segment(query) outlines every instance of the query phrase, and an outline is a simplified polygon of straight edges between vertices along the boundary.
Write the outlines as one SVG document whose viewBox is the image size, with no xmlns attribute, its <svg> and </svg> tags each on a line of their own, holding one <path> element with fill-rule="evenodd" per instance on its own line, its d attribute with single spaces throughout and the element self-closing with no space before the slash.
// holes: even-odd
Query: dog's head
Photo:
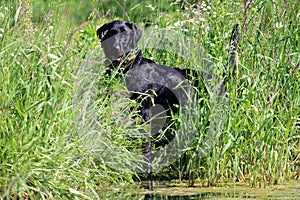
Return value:
<svg viewBox="0 0 300 200">
<path fill-rule="evenodd" d="M 138 42 L 141 37 L 142 31 L 138 28 L 137 28 L 135 24 L 128 22 L 120 20 L 116 20 L 118 21 L 113 21 L 105 24 L 97 30 L 97 35 L 100 40 L 103 49 L 106 57 L 107 58 L 111 61 L 118 61 L 120 62 L 123 57 L 129 52 L 137 47 Z"/>
</svg>

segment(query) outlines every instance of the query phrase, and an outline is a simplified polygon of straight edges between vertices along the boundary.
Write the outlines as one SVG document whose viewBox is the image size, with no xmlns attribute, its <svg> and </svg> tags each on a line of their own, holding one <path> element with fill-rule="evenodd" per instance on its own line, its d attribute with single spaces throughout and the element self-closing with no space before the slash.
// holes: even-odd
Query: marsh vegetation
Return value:
<svg viewBox="0 0 300 200">
<path fill-rule="evenodd" d="M 263 187 L 276 184 L 282 184 L 300 177 L 300 38 L 300 3 L 296 0 L 276 1 L 221 1 L 217 0 L 203 1 L 171 1 L 153 0 L 139 1 L 135 0 L 119 1 L 85 1 L 76 0 L 56 1 L 27 0 L 17 1 L 8 0 L 0 2 L 0 194 L 2 198 L 41 199 L 55 199 L 78 198 L 95 199 L 114 191 L 120 192 L 137 187 L 144 176 L 131 170 L 123 170 L 127 163 L 136 160 L 132 153 L 140 148 L 140 140 L 130 140 L 144 125 L 132 126 L 132 120 L 138 116 L 134 108 L 137 103 L 123 97 L 127 92 L 120 79 L 106 76 L 103 72 L 103 54 L 95 32 L 101 25 L 114 19 L 122 19 L 135 22 L 139 27 L 151 27 L 166 28 L 194 39 L 199 44 L 214 63 L 219 72 L 227 74 L 229 78 L 226 87 L 227 107 L 221 133 L 209 154 L 201 157 L 199 149 L 210 118 L 209 96 L 203 98 L 204 106 L 198 111 L 202 119 L 192 146 L 184 155 L 170 165 L 156 172 L 156 180 L 187 180 L 186 186 L 195 186 L 201 187 L 214 186 L 221 182 L 236 183 L 244 183 L 251 187 Z M 98 72 L 97 109 L 98 126 L 106 138 L 97 146 L 100 153 L 102 147 L 106 150 L 113 146 L 112 151 L 123 150 L 121 155 L 110 158 L 110 163 L 104 162 L 101 156 L 97 156 L 87 147 L 85 137 L 81 134 L 75 117 L 82 111 L 74 108 L 74 96 L 81 68 L 94 69 Z M 185 67 L 185 58 L 178 57 L 175 52 L 169 52 L 152 49 L 144 49 L 144 55 L 162 64 L 179 67 Z M 233 75 L 229 66 L 229 41 L 234 24 L 240 24 L 240 36 L 237 49 L 238 67 Z M 107 91 L 114 91 L 108 99 Z"/>
</svg>

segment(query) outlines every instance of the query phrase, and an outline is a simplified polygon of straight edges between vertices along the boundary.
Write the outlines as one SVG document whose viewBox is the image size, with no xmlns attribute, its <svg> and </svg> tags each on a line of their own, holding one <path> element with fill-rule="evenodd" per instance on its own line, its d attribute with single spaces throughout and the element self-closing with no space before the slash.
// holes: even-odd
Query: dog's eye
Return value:
<svg viewBox="0 0 300 200">
<path fill-rule="evenodd" d="M 114 30 L 109 31 L 106 35 L 106 39 L 110 37 L 112 37 L 118 34 L 118 31 Z"/>
<path fill-rule="evenodd" d="M 125 32 L 127 30 L 123 27 L 121 27 L 120 30 L 120 32 Z"/>
</svg>

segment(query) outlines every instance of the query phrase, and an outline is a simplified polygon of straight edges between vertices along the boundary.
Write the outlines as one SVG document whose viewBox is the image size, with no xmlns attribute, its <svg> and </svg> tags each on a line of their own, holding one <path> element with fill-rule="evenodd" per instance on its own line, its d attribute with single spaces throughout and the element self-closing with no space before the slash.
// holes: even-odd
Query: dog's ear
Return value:
<svg viewBox="0 0 300 200">
<path fill-rule="evenodd" d="M 125 22 L 120 20 L 117 20 L 110 23 L 107 23 L 100 27 L 97 31 L 97 36 L 101 42 L 108 38 L 106 34 L 114 27 L 114 24 L 120 24 L 123 22 L 123 24 L 127 26 L 131 33 L 131 39 L 133 39 L 135 44 L 140 40 L 142 33 L 142 31 L 133 23 L 129 22 Z M 125 30 L 127 29 L 122 29 L 117 32 L 117 33 L 124 32 L 124 31 L 129 32 Z M 109 35 L 112 36 L 114 35 Z"/>
<path fill-rule="evenodd" d="M 99 39 L 101 43 L 104 39 L 105 37 L 105 36 L 109 30 L 110 24 L 104 24 L 104 25 L 100 27 L 97 31 L 97 36 Z"/>
<path fill-rule="evenodd" d="M 125 23 L 128 28 L 132 30 L 133 36 L 132 34 L 132 38 L 134 41 L 135 45 L 137 44 L 141 37 L 142 33 L 142 31 L 133 23 L 127 22 Z"/>
</svg>

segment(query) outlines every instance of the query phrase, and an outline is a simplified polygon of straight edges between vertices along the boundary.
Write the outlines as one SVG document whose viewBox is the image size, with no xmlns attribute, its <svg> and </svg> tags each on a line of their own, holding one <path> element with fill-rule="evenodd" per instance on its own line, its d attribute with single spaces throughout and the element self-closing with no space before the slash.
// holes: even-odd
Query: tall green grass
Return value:
<svg viewBox="0 0 300 200">
<path fill-rule="evenodd" d="M 233 24 L 239 23 L 241 28 L 240 40 L 238 46 L 239 63 L 236 78 L 230 77 L 226 87 L 229 105 L 221 136 L 208 156 L 201 158 L 198 150 L 201 145 L 201 138 L 205 132 L 205 123 L 201 124 L 194 146 L 180 160 L 157 174 L 164 173 L 180 178 L 191 178 L 190 184 L 213 185 L 226 181 L 235 182 L 239 181 L 246 182 L 251 186 L 262 186 L 284 182 L 299 176 L 299 156 L 300 76 L 299 65 L 300 61 L 299 42 L 300 29 L 299 25 L 300 9 L 297 1 L 282 1 L 275 3 L 268 1 L 251 1 L 225 2 L 213 1 L 198 4 L 179 2 L 168 7 L 163 1 L 138 3 L 132 1 L 123 11 L 114 0 L 109 4 L 114 12 L 107 12 L 107 4 L 101 3 L 95 4 L 88 18 L 89 23 L 82 23 L 69 16 L 65 6 L 69 2 L 61 3 L 54 2 L 40 15 L 40 19 L 32 18 L 32 14 L 23 10 L 32 3 L 19 5 L 13 1 L 1 2 L 0 8 L 0 62 L 1 67 L 0 78 L 0 193 L 2 198 L 99 198 L 105 191 L 121 191 L 130 185 L 134 186 L 133 178 L 136 174 L 128 170 L 116 170 L 118 166 L 134 160 L 130 151 L 140 148 L 140 140 L 131 141 L 130 137 L 138 132 L 141 127 L 132 125 L 130 120 L 136 116 L 135 111 L 127 108 L 136 106 L 136 103 L 120 96 L 126 91 L 120 80 L 114 77 L 105 77 L 100 64 L 95 64 L 99 73 L 99 99 L 95 104 L 100 107 L 97 114 L 101 124 L 102 133 L 107 135 L 109 140 L 102 141 L 109 146 L 108 141 L 122 150 L 123 154 L 108 165 L 97 158 L 86 145 L 86 138 L 79 134 L 75 118 L 79 111 L 74 108 L 74 91 L 78 82 L 78 70 L 82 67 L 94 67 L 84 63 L 89 60 L 99 61 L 103 57 L 95 32 L 100 25 L 115 18 L 131 19 L 141 26 L 145 24 L 179 30 L 196 39 L 211 57 L 220 71 L 228 71 L 228 45 Z M 160 63 L 176 66 L 182 62 L 172 57 L 173 53 L 161 55 L 153 50 L 145 53 Z M 108 91 L 118 91 L 109 98 L 104 93 Z M 72 4 L 71 10 L 79 11 L 79 7 Z M 210 116 L 204 116 L 203 121 L 208 120 Z M 33 17 L 36 10 L 33 6 Z"/>
</svg>

